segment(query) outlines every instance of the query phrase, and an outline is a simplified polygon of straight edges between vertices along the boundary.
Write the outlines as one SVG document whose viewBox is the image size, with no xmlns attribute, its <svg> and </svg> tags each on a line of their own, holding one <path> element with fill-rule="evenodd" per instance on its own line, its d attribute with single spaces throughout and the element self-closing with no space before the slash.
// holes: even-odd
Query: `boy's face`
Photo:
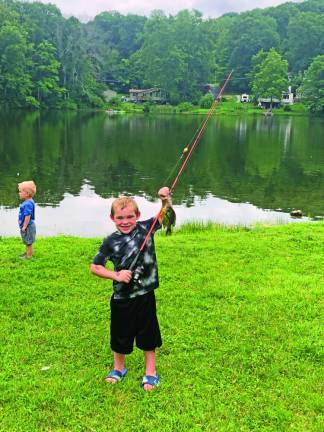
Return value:
<svg viewBox="0 0 324 432">
<path fill-rule="evenodd" d="M 114 216 L 111 216 L 111 218 L 114 222 L 116 226 L 116 227 L 121 233 L 126 234 L 130 233 L 135 227 L 136 223 L 140 216 L 140 215 L 139 211 L 138 214 L 133 207 L 132 205 L 129 205 L 123 208 L 118 207 L 115 209 Z"/>
<path fill-rule="evenodd" d="M 30 196 L 28 192 L 27 192 L 23 189 L 19 187 L 18 186 L 18 190 L 19 198 L 22 200 L 26 200 L 30 198 Z"/>
</svg>

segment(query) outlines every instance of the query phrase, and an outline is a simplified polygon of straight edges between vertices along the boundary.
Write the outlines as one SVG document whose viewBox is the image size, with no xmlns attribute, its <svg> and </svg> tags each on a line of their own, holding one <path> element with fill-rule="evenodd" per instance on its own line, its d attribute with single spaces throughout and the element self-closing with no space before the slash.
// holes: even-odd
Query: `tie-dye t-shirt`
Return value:
<svg viewBox="0 0 324 432">
<path fill-rule="evenodd" d="M 93 261 L 94 264 L 105 266 L 108 260 L 114 264 L 114 270 L 118 271 L 129 268 L 132 262 L 139 250 L 148 232 L 152 225 L 154 218 L 145 221 L 137 222 L 136 226 L 132 232 L 127 235 L 117 231 L 105 238 L 98 252 Z M 158 272 L 153 235 L 161 226 L 158 221 L 153 230 L 152 234 L 147 242 L 143 251 L 140 255 L 135 268 L 140 269 L 140 276 L 135 282 L 133 278 L 129 284 L 113 281 L 114 299 L 124 299 L 133 298 L 147 293 L 153 290 L 159 286 Z"/>
</svg>

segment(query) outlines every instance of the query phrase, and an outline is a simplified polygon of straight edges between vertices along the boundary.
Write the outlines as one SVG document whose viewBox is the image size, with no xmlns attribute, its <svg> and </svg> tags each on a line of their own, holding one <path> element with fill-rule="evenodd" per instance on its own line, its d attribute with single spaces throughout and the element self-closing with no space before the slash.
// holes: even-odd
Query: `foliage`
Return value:
<svg viewBox="0 0 324 432">
<path fill-rule="evenodd" d="M 12 105 L 18 107 L 22 107 L 28 103 L 26 99 L 31 93 L 32 84 L 31 77 L 28 72 L 28 58 L 31 51 L 31 46 L 27 40 L 27 34 L 15 24 L 5 23 L 0 29 L 0 50 L 1 54 L 0 61 L 0 86 L 1 98 L 3 105 Z"/>
<path fill-rule="evenodd" d="M 208 82 L 220 87 L 231 69 L 235 69 L 227 90 L 233 93 L 250 92 L 253 78 L 256 72 L 255 63 L 261 64 L 258 53 L 265 55 L 273 48 L 289 62 L 288 68 L 290 83 L 295 90 L 300 84 L 302 75 L 317 55 L 324 55 L 324 0 L 311 0 L 295 3 L 290 2 L 266 9 L 257 9 L 239 14 L 229 13 L 217 18 L 204 19 L 198 10 L 183 10 L 173 16 L 157 10 L 147 17 L 132 14 L 124 15 L 114 11 L 100 13 L 91 21 L 84 23 L 73 17 L 65 18 L 56 6 L 39 2 L 28 2 L 16 0 L 0 0 L 0 99 L 4 107 L 38 107 L 58 108 L 63 106 L 92 107 L 103 107 L 104 93 L 107 88 L 127 94 L 130 88 L 161 87 L 169 93 L 169 102 L 175 105 L 183 101 L 198 103 L 204 92 L 204 87 Z"/>
<path fill-rule="evenodd" d="M 304 77 L 300 90 L 302 98 L 306 105 L 310 108 L 311 112 L 319 114 L 324 114 L 324 55 L 320 56 L 317 56 L 306 71 Z"/>
<path fill-rule="evenodd" d="M 255 65 L 252 84 L 252 90 L 256 99 L 260 97 L 275 98 L 281 100 L 282 92 L 287 90 L 288 86 L 287 74 L 288 70 L 288 62 L 281 57 L 274 49 L 271 49 L 265 58 L 260 64 L 256 63 Z M 256 58 L 263 59 L 263 52 Z"/>
<path fill-rule="evenodd" d="M 320 54 L 324 55 L 324 13 L 321 14 L 308 12 L 309 13 L 301 13 L 290 19 L 287 32 L 287 57 L 291 66 L 292 71 L 296 73 L 300 71 L 304 71 L 310 64 L 313 58 Z"/>
<path fill-rule="evenodd" d="M 136 57 L 135 63 L 137 70 L 138 77 L 142 76 L 144 85 L 161 87 L 167 90 L 173 103 L 183 100 L 196 100 L 200 95 L 200 85 L 208 80 L 211 68 L 209 62 L 211 45 L 203 25 L 201 14 L 196 11 L 181 11 L 174 17 L 168 17 L 160 11 L 156 11 L 145 24 L 143 36 L 143 44 Z"/>
<path fill-rule="evenodd" d="M 199 106 L 202 108 L 207 108 L 207 109 L 211 107 L 214 101 L 214 96 L 210 93 L 208 93 L 201 97 L 199 101 Z"/>
<path fill-rule="evenodd" d="M 276 7 L 267 8 L 265 11 L 265 14 L 270 16 L 276 20 L 277 26 L 277 30 L 279 34 L 282 42 L 287 38 L 287 28 L 290 21 L 293 17 L 299 14 L 299 5 L 290 2 L 286 2 L 288 3 L 281 4 Z"/>
<path fill-rule="evenodd" d="M 258 11 L 243 14 L 233 19 L 232 25 L 224 42 L 227 44 L 228 58 L 227 62 L 229 69 L 234 69 L 237 76 L 241 78 L 247 77 L 251 69 L 251 61 L 253 56 L 262 49 L 267 50 L 278 47 L 279 43 L 279 36 L 276 29 L 276 23 L 274 19 L 263 15 Z M 245 91 L 247 88 L 247 82 L 237 81 L 234 88 L 239 91 Z"/>
<path fill-rule="evenodd" d="M 143 105 L 143 112 L 145 113 L 149 113 L 151 110 L 151 106 L 152 106 L 149 102 L 145 102 Z"/>
<path fill-rule="evenodd" d="M 178 105 L 177 110 L 178 108 L 178 112 L 187 112 L 192 111 L 194 107 L 193 106 L 191 103 L 187 102 L 182 102 Z"/>
<path fill-rule="evenodd" d="M 291 106 L 289 104 L 285 104 L 287 105 L 284 105 L 283 110 L 286 112 L 291 112 L 292 110 Z"/>
<path fill-rule="evenodd" d="M 58 85 L 60 64 L 55 57 L 56 51 L 54 46 L 45 40 L 39 44 L 35 49 L 32 59 L 33 65 L 31 73 L 33 85 L 33 95 L 38 102 L 46 107 L 55 107 L 59 102 L 66 90 Z"/>
<path fill-rule="evenodd" d="M 110 97 L 109 104 L 110 105 L 114 107 L 119 107 L 121 103 L 120 97 L 119 96 L 115 96 L 111 98 Z"/>
<path fill-rule="evenodd" d="M 321 387 L 323 372 L 321 357 L 321 298 L 324 275 L 324 261 L 323 254 L 324 224 L 292 224 L 284 226 L 244 228 L 204 227 L 190 226 L 177 233 L 170 239 L 162 235 L 155 236 L 159 265 L 160 287 L 156 290 L 158 313 L 164 345 L 157 351 L 157 367 L 161 377 L 161 386 L 155 393 L 145 394 L 140 386 L 143 370 L 143 355 L 137 348 L 127 359 L 128 375 L 120 385 L 112 386 L 103 381 L 112 359 L 109 347 L 109 317 L 107 300 L 111 292 L 111 282 L 89 275 L 89 265 L 102 240 L 65 237 L 41 238 L 36 242 L 34 258 L 26 262 L 17 258 L 23 247 L 19 238 L 0 238 L 1 296 L 0 331 L 1 337 L 1 405 L 0 430 L 7 431 L 127 431 L 185 432 L 190 431 L 266 431 L 273 432 L 290 430 L 315 432 L 321 430 Z"/>
</svg>

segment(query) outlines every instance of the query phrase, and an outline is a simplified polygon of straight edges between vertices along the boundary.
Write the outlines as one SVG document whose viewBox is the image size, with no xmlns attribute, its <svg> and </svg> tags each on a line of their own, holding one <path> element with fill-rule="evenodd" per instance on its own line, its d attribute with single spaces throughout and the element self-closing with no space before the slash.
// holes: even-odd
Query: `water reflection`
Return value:
<svg viewBox="0 0 324 432">
<path fill-rule="evenodd" d="M 79 216 L 75 224 L 90 224 L 90 211 L 101 199 L 105 204 L 105 213 L 111 198 L 123 192 L 138 196 L 143 202 L 144 208 L 150 210 L 155 203 L 156 192 L 168 177 L 184 146 L 188 144 L 202 121 L 202 116 L 131 116 L 109 117 L 104 113 L 24 113 L 0 114 L 0 216 L 9 224 L 7 215 L 18 206 L 16 187 L 21 179 L 33 178 L 38 186 L 37 199 L 39 217 L 43 214 L 52 221 L 67 216 L 69 206 L 78 206 L 80 202 L 84 207 L 74 214 Z M 278 210 L 288 212 L 293 208 L 301 208 L 304 214 L 312 216 L 324 214 L 324 120 L 307 118 L 217 117 L 210 119 L 208 127 L 175 192 L 174 199 L 180 216 L 187 220 L 191 216 L 202 220 L 211 219 L 223 222 L 220 217 L 226 209 L 225 223 L 245 223 L 253 219 L 247 207 L 236 209 L 237 203 L 251 203 L 253 214 L 259 213 L 259 220 L 263 220 L 263 209 Z M 72 232 L 66 227 L 61 232 Z"/>
</svg>

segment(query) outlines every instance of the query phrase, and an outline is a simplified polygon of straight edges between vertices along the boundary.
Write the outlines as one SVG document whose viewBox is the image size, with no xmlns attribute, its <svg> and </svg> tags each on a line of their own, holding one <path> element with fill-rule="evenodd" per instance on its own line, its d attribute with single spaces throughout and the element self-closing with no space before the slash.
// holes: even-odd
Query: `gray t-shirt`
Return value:
<svg viewBox="0 0 324 432">
<path fill-rule="evenodd" d="M 138 252 L 146 236 L 152 225 L 154 218 L 145 221 L 137 222 L 136 226 L 132 232 L 127 235 L 117 231 L 105 238 L 98 252 L 93 261 L 94 264 L 105 266 L 108 260 L 114 264 L 114 270 L 118 271 L 129 268 L 131 264 Z M 162 226 L 157 222 L 138 260 L 134 270 L 139 269 L 140 276 L 136 282 L 133 278 L 129 284 L 113 281 L 114 299 L 124 299 L 133 298 L 147 293 L 153 290 L 159 286 L 158 271 L 153 235 Z"/>
</svg>

